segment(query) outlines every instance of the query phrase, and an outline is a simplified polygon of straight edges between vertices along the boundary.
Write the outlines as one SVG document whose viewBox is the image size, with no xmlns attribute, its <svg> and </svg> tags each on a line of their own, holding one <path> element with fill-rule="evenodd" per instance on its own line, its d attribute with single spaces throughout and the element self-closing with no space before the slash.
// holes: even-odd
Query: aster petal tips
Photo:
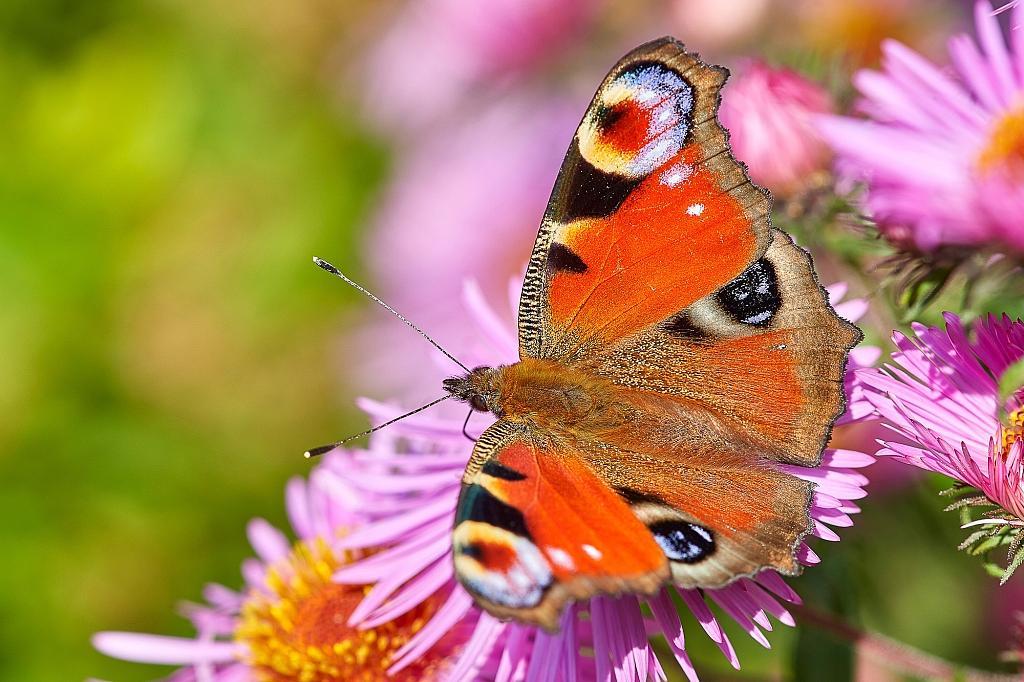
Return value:
<svg viewBox="0 0 1024 682">
<path fill-rule="evenodd" d="M 979 319 L 967 328 L 956 315 L 946 314 L 946 328 L 915 326 L 916 340 L 893 334 L 899 351 L 891 356 L 895 364 L 883 370 L 863 370 L 857 374 L 865 399 L 873 405 L 877 415 L 901 437 L 903 442 L 886 440 L 878 453 L 909 465 L 950 476 L 957 484 L 945 493 L 954 499 L 946 510 L 962 513 L 962 527 L 972 531 L 959 548 L 986 557 L 986 567 L 1005 581 L 1024 561 L 1020 529 L 1024 527 L 1024 461 L 1024 408 L 1019 391 L 1003 395 L 997 382 L 1024 359 L 1024 323 L 1002 316 Z M 988 555 L 998 548 L 1006 548 L 1006 565 L 999 565 Z M 971 512 L 988 508 L 976 519 Z"/>
</svg>

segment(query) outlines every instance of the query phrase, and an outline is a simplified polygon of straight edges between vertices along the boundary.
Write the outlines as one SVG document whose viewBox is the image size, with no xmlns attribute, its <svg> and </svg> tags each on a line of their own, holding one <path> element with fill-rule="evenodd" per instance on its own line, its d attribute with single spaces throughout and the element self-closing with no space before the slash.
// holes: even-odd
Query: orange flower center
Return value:
<svg viewBox="0 0 1024 682">
<path fill-rule="evenodd" d="M 1005 170 L 1013 179 L 1024 181 L 1024 105 L 1005 113 L 996 123 L 992 129 L 988 145 L 978 157 L 978 167 L 983 173 L 987 174 L 999 169 Z"/>
<path fill-rule="evenodd" d="M 435 646 L 411 665 L 393 676 L 386 675 L 396 651 L 423 627 L 441 603 L 440 595 L 435 594 L 407 613 L 374 628 L 359 630 L 347 624 L 349 616 L 371 587 L 336 584 L 330 579 L 341 563 L 323 542 L 311 547 L 299 542 L 288 560 L 268 571 L 266 585 L 276 596 L 271 597 L 258 590 L 249 592 L 234 639 L 249 648 L 248 662 L 265 682 L 335 682 L 339 680 L 366 682 L 407 682 L 436 679 L 445 666 L 451 647 Z"/>
<path fill-rule="evenodd" d="M 1010 449 L 1017 440 L 1024 439 L 1024 408 L 1020 408 L 1009 413 L 1008 418 L 1008 426 L 1002 426 L 1002 441 L 1001 454 L 1004 462 L 1009 455 Z"/>
</svg>

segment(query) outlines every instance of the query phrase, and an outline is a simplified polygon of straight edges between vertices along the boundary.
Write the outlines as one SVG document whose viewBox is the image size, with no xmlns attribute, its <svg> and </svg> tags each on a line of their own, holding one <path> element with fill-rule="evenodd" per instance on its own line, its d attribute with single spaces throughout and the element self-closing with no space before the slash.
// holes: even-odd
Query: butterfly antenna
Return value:
<svg viewBox="0 0 1024 682">
<path fill-rule="evenodd" d="M 310 449 L 304 453 L 304 457 L 308 459 L 321 455 L 334 449 L 348 442 L 373 433 L 387 426 L 424 410 L 452 397 L 451 395 L 447 395 L 409 412 L 401 415 L 377 426 L 334 443 Z"/>
<path fill-rule="evenodd" d="M 393 314 L 403 322 L 417 332 L 443 354 L 458 365 L 469 374 L 471 370 L 444 349 L 424 332 L 406 318 L 373 294 L 349 278 L 345 275 L 333 265 L 315 256 L 313 260 L 317 266 L 338 277 L 364 294 Z"/>
<path fill-rule="evenodd" d="M 469 440 L 475 443 L 477 440 L 476 438 L 472 438 L 467 432 L 468 423 L 472 415 L 474 410 L 471 408 L 466 418 L 462 427 L 462 434 Z"/>
</svg>

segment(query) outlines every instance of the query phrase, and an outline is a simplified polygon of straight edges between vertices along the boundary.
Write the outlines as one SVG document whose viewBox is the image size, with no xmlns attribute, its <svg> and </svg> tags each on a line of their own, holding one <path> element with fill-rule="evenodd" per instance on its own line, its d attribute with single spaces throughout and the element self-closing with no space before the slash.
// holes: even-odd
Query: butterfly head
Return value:
<svg viewBox="0 0 1024 682">
<path fill-rule="evenodd" d="M 442 382 L 445 390 L 457 399 L 470 405 L 474 410 L 484 412 L 492 412 L 498 417 L 502 416 L 498 403 L 500 394 L 501 378 L 500 369 L 487 367 L 477 367 L 465 376 L 447 378 Z"/>
</svg>

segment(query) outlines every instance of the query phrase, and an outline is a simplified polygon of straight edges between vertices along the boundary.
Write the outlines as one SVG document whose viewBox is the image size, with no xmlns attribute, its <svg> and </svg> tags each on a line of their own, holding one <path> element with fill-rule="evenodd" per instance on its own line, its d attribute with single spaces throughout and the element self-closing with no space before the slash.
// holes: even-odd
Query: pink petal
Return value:
<svg viewBox="0 0 1024 682">
<path fill-rule="evenodd" d="M 1011 104 L 1019 89 L 1013 70 L 1001 28 L 990 3 L 985 0 L 978 0 L 975 5 L 975 21 L 977 34 L 991 66 L 997 91 L 1004 106 Z"/>
<path fill-rule="evenodd" d="M 801 545 L 797 552 L 797 560 L 804 565 L 809 566 L 820 563 L 820 558 L 805 544 L 801 544 Z"/>
<path fill-rule="evenodd" d="M 874 365 L 881 356 L 882 352 L 881 348 L 874 346 L 861 346 L 852 350 L 850 354 L 851 361 L 858 367 L 868 367 Z"/>
<path fill-rule="evenodd" d="M 495 639 L 504 631 L 506 626 L 488 613 L 482 611 L 472 635 L 463 648 L 455 667 L 448 676 L 448 682 L 471 682 L 476 679 L 479 669 L 486 661 L 486 655 L 494 644 Z"/>
<path fill-rule="evenodd" d="M 741 579 L 741 581 L 745 589 L 750 595 L 764 611 L 774 616 L 781 622 L 786 625 L 793 627 L 795 626 L 795 621 L 790 613 L 759 585 L 748 578 Z"/>
<path fill-rule="evenodd" d="M 397 539 L 416 528 L 425 524 L 439 517 L 453 515 L 457 500 L 457 495 L 437 500 L 413 511 L 370 524 L 341 539 L 337 545 L 342 548 L 354 548 L 378 546 L 389 543 Z M 446 523 L 451 526 L 451 519 Z"/>
<path fill-rule="evenodd" d="M 685 650 L 685 643 L 683 629 L 678 612 L 667 588 L 663 588 L 660 592 L 652 597 L 648 597 L 647 601 L 654 617 L 664 635 L 674 655 L 690 682 L 698 682 L 696 672 Z"/>
<path fill-rule="evenodd" d="M 778 573 L 772 570 L 763 570 L 756 576 L 755 581 L 773 592 L 781 598 L 792 603 L 801 604 L 802 602 L 798 594 L 789 587 Z"/>
<path fill-rule="evenodd" d="M 412 554 L 401 564 L 392 566 L 390 571 L 376 584 L 353 611 L 348 621 L 350 625 L 355 625 L 380 606 L 400 587 L 408 580 L 414 577 L 441 557 L 451 552 L 451 540 L 447 536 L 437 541 Z M 333 580 L 338 581 L 337 574 Z"/>
<path fill-rule="evenodd" d="M 292 528 L 300 539 L 307 541 L 316 537 L 311 517 L 306 480 L 296 475 L 287 482 L 285 494 L 286 511 Z"/>
<path fill-rule="evenodd" d="M 242 561 L 241 570 L 242 575 L 248 587 L 259 589 L 267 593 L 266 580 L 266 569 L 262 562 L 254 558 L 248 558 Z"/>
<path fill-rule="evenodd" d="M 217 583 L 209 583 L 204 586 L 202 593 L 204 599 L 208 602 L 222 609 L 233 612 L 240 609 L 243 599 L 242 595 L 237 592 Z"/>
<path fill-rule="evenodd" d="M 833 306 L 837 315 L 851 322 L 855 322 L 863 316 L 869 309 L 869 305 L 867 301 L 863 299 L 856 299 Z"/>
<path fill-rule="evenodd" d="M 849 469 L 866 467 L 872 464 L 876 461 L 874 457 L 863 452 L 843 449 L 827 449 L 824 453 L 822 461 L 822 466 L 830 468 L 845 468 Z"/>
<path fill-rule="evenodd" d="M 513 363 L 519 360 L 518 341 L 517 336 L 511 333 L 512 325 L 501 320 L 493 309 L 489 306 L 479 285 L 475 279 L 466 279 L 463 284 L 463 300 L 465 305 L 482 335 L 493 347 L 495 353 L 506 363 Z"/>
<path fill-rule="evenodd" d="M 473 599 L 463 588 L 457 587 L 428 623 L 394 654 L 395 663 L 388 669 L 388 673 L 392 675 L 403 669 L 413 662 L 429 649 L 469 612 L 473 605 Z"/>
<path fill-rule="evenodd" d="M 246 648 L 233 642 L 203 641 L 195 639 L 136 633 L 107 631 L 94 634 L 91 640 L 93 647 L 102 653 L 115 658 L 137 662 L 170 665 L 188 665 L 203 662 L 219 663 L 233 661 L 244 654 Z"/>
<path fill-rule="evenodd" d="M 843 299 L 848 290 L 848 284 L 845 282 L 837 282 L 825 287 L 830 305 L 835 306 Z"/>
<path fill-rule="evenodd" d="M 249 541 L 254 550 L 266 564 L 270 564 L 289 557 L 291 546 L 284 534 L 262 518 L 255 518 L 250 521 L 247 527 Z"/>
</svg>

